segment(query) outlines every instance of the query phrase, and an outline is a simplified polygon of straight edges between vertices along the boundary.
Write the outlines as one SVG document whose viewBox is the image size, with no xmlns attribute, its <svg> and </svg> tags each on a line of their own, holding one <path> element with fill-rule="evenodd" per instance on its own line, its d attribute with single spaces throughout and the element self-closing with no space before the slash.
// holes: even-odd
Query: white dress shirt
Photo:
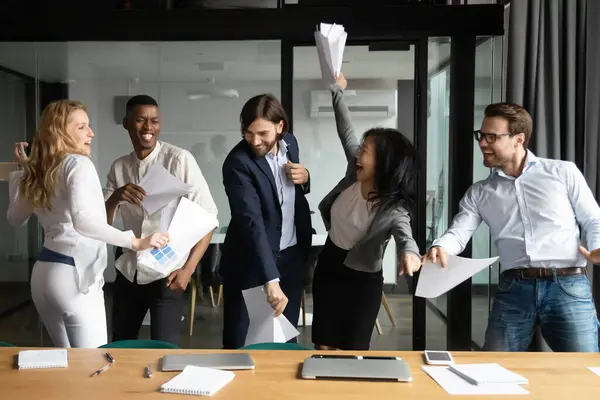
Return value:
<svg viewBox="0 0 600 400">
<path fill-rule="evenodd" d="M 472 185 L 460 202 L 459 212 L 454 218 L 450 227 L 432 246 L 442 246 L 449 254 L 457 255 L 462 252 L 479 224 L 484 221 L 490 228 L 492 238 L 498 249 L 502 271 L 520 267 L 530 267 L 557 268 L 575 266 L 586 266 L 587 262 L 578 250 L 580 243 L 580 225 L 584 233 L 589 250 L 600 248 L 600 209 L 584 177 L 575 164 L 571 162 L 541 158 L 528 151 L 525 167 L 521 175 L 516 178 L 506 175 L 498 168 L 486 179 Z"/>
<path fill-rule="evenodd" d="M 282 226 L 280 242 L 280 252 L 297 244 L 295 220 L 295 200 L 296 192 L 295 185 L 292 180 L 288 177 L 285 170 L 285 166 L 289 160 L 287 154 L 287 143 L 281 139 L 278 143 L 279 150 L 277 156 L 270 151 L 265 157 L 273 174 L 276 185 L 277 192 L 282 214 Z"/>
<path fill-rule="evenodd" d="M 183 182 L 193 186 L 193 191 L 186 196 L 189 200 L 195 202 L 213 215 L 217 216 L 217 208 L 213 200 L 205 179 L 195 159 L 189 151 L 164 142 L 157 142 L 155 149 L 143 160 L 138 159 L 137 154 L 133 152 L 116 160 L 112 165 L 108 176 L 107 185 L 104 191 L 105 201 L 109 198 L 115 190 L 129 183 L 138 184 L 151 166 L 155 163 L 159 163 L 168 171 Z M 139 237 L 144 237 L 159 231 L 161 227 L 161 216 L 165 209 L 149 215 L 143 207 L 125 202 L 120 202 L 119 209 L 126 229 L 130 229 Z M 138 264 L 136 252 L 124 250 L 123 255 L 115 262 L 115 266 L 129 281 L 133 282 L 137 271 L 137 283 L 146 284 L 162 278 L 157 272 L 150 268 Z M 184 257 L 180 264 L 174 267 L 173 270 L 180 268 L 185 264 L 188 257 Z M 177 199 L 165 207 L 176 207 Z"/>
<path fill-rule="evenodd" d="M 68 155 L 63 162 L 60 173 L 60 180 L 56 188 L 56 194 L 51 203 L 51 210 L 34 210 L 27 200 L 20 196 L 19 187 L 24 172 L 18 171 L 11 173 L 9 183 L 10 204 L 7 213 L 8 222 L 14 226 L 22 226 L 27 222 L 31 214 L 35 212 L 44 230 L 44 248 L 72 257 L 75 262 L 78 288 L 83 293 L 87 293 L 90 287 L 101 279 L 107 263 L 107 252 L 106 243 L 126 248 L 131 248 L 134 235 L 132 231 L 123 232 L 107 224 L 107 217 L 102 195 L 102 187 L 95 166 L 88 157 L 80 155 Z"/>
</svg>

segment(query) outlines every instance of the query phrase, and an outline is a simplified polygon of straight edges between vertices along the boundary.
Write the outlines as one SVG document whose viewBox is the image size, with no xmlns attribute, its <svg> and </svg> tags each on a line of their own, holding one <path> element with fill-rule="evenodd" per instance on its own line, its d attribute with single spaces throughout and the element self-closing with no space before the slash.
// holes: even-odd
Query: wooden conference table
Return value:
<svg viewBox="0 0 600 400">
<path fill-rule="evenodd" d="M 159 386 L 174 376 L 176 372 L 160 372 L 156 370 L 158 361 L 164 354 L 185 353 L 219 352 L 222 350 L 196 350 L 192 349 L 168 350 L 109 349 L 116 360 L 115 366 L 98 376 L 91 378 L 91 374 L 105 363 L 104 349 L 69 349 L 69 367 L 65 369 L 19 370 L 14 368 L 15 357 L 22 348 L 0 348 L 0 398 L 8 400 L 27 399 L 61 400 L 74 399 L 94 400 L 131 399 L 192 399 L 189 395 L 164 394 L 159 392 Z M 413 383 L 385 382 L 331 381 L 301 380 L 299 376 L 303 359 L 316 352 L 310 351 L 250 351 L 256 366 L 255 370 L 237 371 L 234 380 L 215 395 L 216 399 L 243 399 L 280 400 L 284 399 L 313 400 L 321 399 L 334 400 L 434 399 L 463 397 L 449 395 L 421 370 L 422 361 L 420 352 L 358 352 L 353 354 L 399 356 L 409 363 L 413 376 Z M 473 363 L 496 362 L 528 378 L 530 383 L 526 387 L 530 394 L 526 398 L 579 400 L 600 398 L 600 378 L 586 368 L 600 365 L 600 354 L 550 353 L 505 353 L 453 352 L 456 363 Z M 144 367 L 152 364 L 154 374 L 152 378 L 143 377 Z M 485 396 L 499 399 L 503 396 Z M 472 400 L 476 396 L 464 396 Z M 512 399 L 516 396 L 506 396 Z"/>
</svg>

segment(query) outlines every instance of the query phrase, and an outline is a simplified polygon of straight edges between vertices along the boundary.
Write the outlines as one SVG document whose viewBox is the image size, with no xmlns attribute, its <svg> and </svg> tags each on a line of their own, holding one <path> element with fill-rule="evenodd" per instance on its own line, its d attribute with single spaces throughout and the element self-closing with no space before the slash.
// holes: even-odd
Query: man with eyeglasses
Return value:
<svg viewBox="0 0 600 400">
<path fill-rule="evenodd" d="M 447 231 L 432 244 L 425 257 L 446 267 L 448 254 L 460 254 L 482 221 L 488 225 L 495 244 L 499 250 L 501 273 L 486 331 L 484 351 L 527 351 L 538 322 L 544 338 L 553 351 L 578 352 L 598 352 L 598 320 L 586 269 L 587 262 L 600 263 L 600 209 L 582 174 L 574 163 L 537 157 L 527 148 L 532 132 L 532 118 L 524 108 L 516 104 L 500 103 L 487 106 L 481 129 L 473 133 L 483 154 L 483 165 L 494 169 L 489 177 L 472 185 L 461 200 L 458 213 Z M 580 243 L 580 227 L 583 232 L 589 251 Z"/>
</svg>

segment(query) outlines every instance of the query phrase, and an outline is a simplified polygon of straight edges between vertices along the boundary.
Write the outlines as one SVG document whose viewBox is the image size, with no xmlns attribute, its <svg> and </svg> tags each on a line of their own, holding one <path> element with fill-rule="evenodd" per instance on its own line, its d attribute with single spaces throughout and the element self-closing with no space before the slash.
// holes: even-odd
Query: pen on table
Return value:
<svg viewBox="0 0 600 400">
<path fill-rule="evenodd" d="M 107 357 L 108 362 L 112 364 L 116 362 L 116 360 L 111 354 L 107 352 L 106 354 L 105 352 L 106 359 Z"/>
<path fill-rule="evenodd" d="M 146 378 L 150 378 L 152 377 L 152 373 L 150 365 L 149 365 L 145 367 L 144 373 Z"/>
<path fill-rule="evenodd" d="M 108 363 L 101 368 L 95 371 L 91 376 L 92 377 L 96 376 L 109 369 L 111 365 L 112 364 Z"/>
</svg>

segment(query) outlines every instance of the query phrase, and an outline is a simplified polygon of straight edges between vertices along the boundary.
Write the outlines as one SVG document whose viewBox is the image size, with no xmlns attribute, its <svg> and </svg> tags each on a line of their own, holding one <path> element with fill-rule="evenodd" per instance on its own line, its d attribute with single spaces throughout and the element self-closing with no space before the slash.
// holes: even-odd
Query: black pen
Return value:
<svg viewBox="0 0 600 400">
<path fill-rule="evenodd" d="M 110 368 L 111 364 L 109 363 L 108 363 L 101 368 L 95 371 L 91 376 L 92 377 L 94 377 L 102 373 Z"/>
<path fill-rule="evenodd" d="M 111 354 L 107 352 L 106 354 L 105 352 L 105 355 L 109 363 L 115 363 L 116 360 L 115 359 Z"/>
</svg>

